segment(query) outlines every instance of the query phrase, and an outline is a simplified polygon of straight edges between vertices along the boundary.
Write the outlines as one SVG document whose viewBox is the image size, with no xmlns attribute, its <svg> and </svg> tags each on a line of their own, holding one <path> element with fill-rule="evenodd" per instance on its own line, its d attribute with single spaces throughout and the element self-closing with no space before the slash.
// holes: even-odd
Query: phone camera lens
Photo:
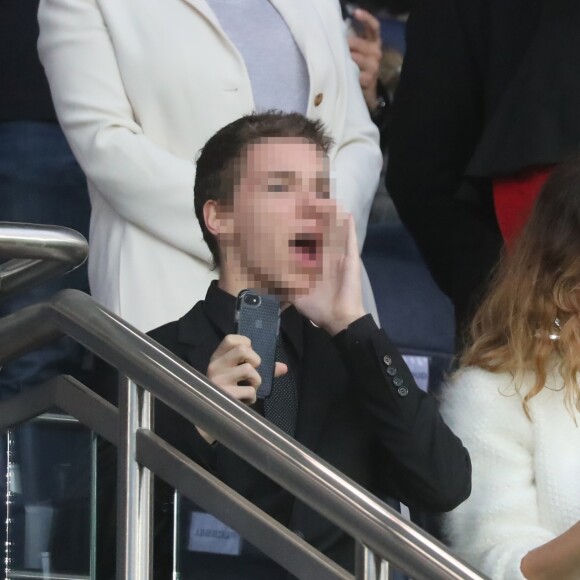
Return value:
<svg viewBox="0 0 580 580">
<path fill-rule="evenodd" d="M 246 294 L 244 298 L 244 301 L 247 305 L 256 307 L 260 305 L 261 301 L 260 297 L 258 295 L 254 294 Z"/>
</svg>

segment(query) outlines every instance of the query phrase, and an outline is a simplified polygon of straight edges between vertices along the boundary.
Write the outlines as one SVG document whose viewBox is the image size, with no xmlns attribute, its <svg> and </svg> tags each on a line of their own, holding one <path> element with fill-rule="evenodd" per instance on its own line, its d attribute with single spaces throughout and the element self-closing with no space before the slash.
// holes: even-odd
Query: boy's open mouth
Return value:
<svg viewBox="0 0 580 580">
<path fill-rule="evenodd" d="M 308 266 L 317 266 L 321 255 L 321 236 L 317 234 L 311 234 L 301 233 L 289 241 L 289 245 L 301 265 Z"/>
</svg>

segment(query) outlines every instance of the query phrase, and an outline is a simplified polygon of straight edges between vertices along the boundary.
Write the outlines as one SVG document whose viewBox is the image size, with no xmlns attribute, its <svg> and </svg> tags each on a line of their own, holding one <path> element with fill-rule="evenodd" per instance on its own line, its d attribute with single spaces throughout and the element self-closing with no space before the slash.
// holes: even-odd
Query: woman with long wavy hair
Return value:
<svg viewBox="0 0 580 580">
<path fill-rule="evenodd" d="M 470 340 L 444 396 L 442 411 L 447 422 L 468 448 L 473 462 L 473 490 L 470 498 L 445 518 L 445 529 L 452 548 L 493 579 L 580 579 L 580 178 L 580 156 L 559 166 L 550 177 L 538 199 L 528 224 L 511 252 L 504 257 L 496 273 L 489 292 L 473 320 Z"/>
</svg>

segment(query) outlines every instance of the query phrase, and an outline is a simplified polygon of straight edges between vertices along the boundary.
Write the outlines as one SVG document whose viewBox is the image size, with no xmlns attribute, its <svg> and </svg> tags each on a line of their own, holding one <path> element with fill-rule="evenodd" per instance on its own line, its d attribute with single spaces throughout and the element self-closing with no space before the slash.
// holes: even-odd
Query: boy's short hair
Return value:
<svg viewBox="0 0 580 580">
<path fill-rule="evenodd" d="M 270 138 L 286 137 L 304 139 L 314 144 L 327 155 L 333 140 L 326 135 L 322 121 L 309 119 L 298 113 L 284 113 L 274 110 L 263 113 L 247 115 L 225 126 L 210 138 L 200 152 L 197 162 L 194 190 L 194 205 L 197 218 L 200 224 L 204 239 L 212 253 L 215 267 L 220 267 L 220 254 L 217 240 L 206 227 L 202 208 L 208 200 L 214 200 L 221 204 L 232 204 L 234 191 L 240 180 L 240 162 L 245 160 L 248 145 Z"/>
</svg>

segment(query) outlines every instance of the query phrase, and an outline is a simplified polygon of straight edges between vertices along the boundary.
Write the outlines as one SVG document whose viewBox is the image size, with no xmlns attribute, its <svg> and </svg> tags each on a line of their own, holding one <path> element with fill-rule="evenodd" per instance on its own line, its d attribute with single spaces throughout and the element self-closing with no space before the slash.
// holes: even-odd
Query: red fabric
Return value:
<svg viewBox="0 0 580 580">
<path fill-rule="evenodd" d="M 506 245 L 509 249 L 517 236 L 521 231 L 531 213 L 535 200 L 552 170 L 554 166 L 546 166 L 528 170 L 515 176 L 503 177 L 497 177 L 493 179 L 493 190 L 495 210 L 499 226 Z"/>
</svg>

